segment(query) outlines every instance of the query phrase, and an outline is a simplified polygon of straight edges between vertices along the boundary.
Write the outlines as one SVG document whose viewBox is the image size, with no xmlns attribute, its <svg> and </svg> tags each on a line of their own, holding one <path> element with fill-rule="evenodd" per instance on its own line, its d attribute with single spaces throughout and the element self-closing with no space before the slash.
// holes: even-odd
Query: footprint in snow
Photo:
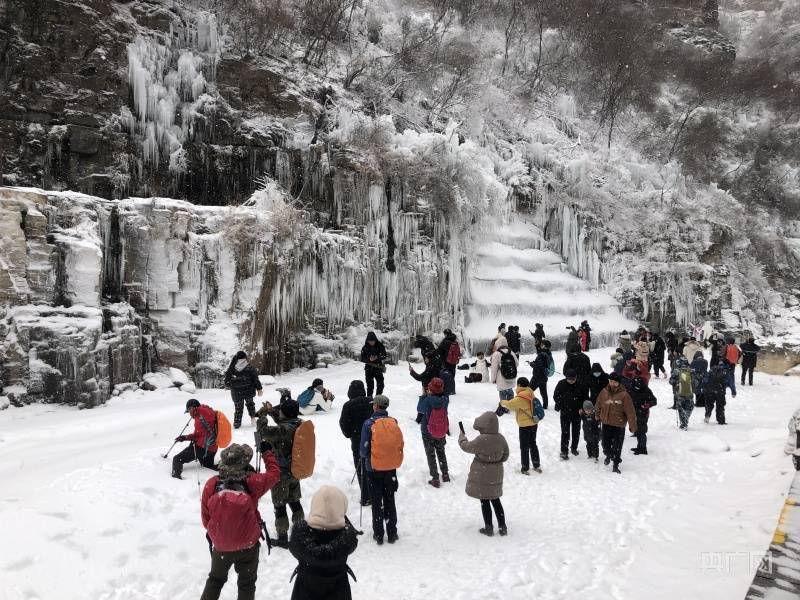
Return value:
<svg viewBox="0 0 800 600">
<path fill-rule="evenodd" d="M 9 571 L 20 571 L 25 569 L 33 565 L 35 561 L 34 561 L 33 557 L 28 556 L 22 558 L 18 560 L 7 564 L 4 568 L 4 570 Z"/>
<path fill-rule="evenodd" d="M 148 545 L 144 545 L 139 547 L 139 551 L 141 556 L 146 557 L 154 554 L 158 554 L 162 552 L 166 549 L 166 546 L 162 544 L 152 544 Z"/>
</svg>

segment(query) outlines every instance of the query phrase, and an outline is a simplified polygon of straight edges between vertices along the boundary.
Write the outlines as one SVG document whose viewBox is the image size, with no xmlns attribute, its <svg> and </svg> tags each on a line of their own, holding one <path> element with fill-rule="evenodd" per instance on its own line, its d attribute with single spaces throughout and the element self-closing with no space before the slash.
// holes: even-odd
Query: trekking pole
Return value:
<svg viewBox="0 0 800 600">
<path fill-rule="evenodd" d="M 197 488 L 199 497 L 201 497 L 200 480 L 199 471 L 200 467 L 200 463 L 199 459 L 197 455 L 197 447 L 193 442 L 193 448 L 195 457 L 195 461 L 198 463 L 196 469 Z"/>
<path fill-rule="evenodd" d="M 261 439 L 258 431 L 255 431 L 254 434 L 255 445 L 256 459 L 256 472 L 260 474 L 260 465 L 261 455 L 260 451 Z"/>
<path fill-rule="evenodd" d="M 165 454 L 160 455 L 164 459 L 166 459 L 171 451 L 178 442 L 176 439 Z M 190 416 L 189 422 L 188 420 L 186 424 L 177 437 L 178 437 L 182 436 L 184 432 L 192 421 L 193 420 Z"/>
</svg>

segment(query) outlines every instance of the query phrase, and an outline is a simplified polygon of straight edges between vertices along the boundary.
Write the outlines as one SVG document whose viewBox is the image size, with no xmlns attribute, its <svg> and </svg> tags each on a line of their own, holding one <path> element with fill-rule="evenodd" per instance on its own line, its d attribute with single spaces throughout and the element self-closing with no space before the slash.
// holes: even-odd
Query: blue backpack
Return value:
<svg viewBox="0 0 800 600">
<path fill-rule="evenodd" d="M 538 398 L 534 398 L 534 414 L 538 422 L 545 418 L 545 412 L 541 403 Z"/>
<path fill-rule="evenodd" d="M 555 373 L 555 364 L 551 354 L 548 357 L 548 363 L 547 374 L 548 378 L 553 376 Z"/>
<path fill-rule="evenodd" d="M 312 388 L 308 388 L 299 395 L 297 399 L 299 407 L 303 408 L 308 406 L 313 398 L 316 391 Z"/>
</svg>

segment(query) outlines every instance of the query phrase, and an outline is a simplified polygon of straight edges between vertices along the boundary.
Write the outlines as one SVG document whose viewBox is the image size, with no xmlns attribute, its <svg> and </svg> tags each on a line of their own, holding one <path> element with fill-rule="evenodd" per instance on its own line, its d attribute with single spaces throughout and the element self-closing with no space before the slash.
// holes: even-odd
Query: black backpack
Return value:
<svg viewBox="0 0 800 600">
<path fill-rule="evenodd" d="M 501 356 L 499 369 L 502 376 L 506 379 L 516 379 L 517 375 L 517 365 L 513 355 L 509 350 L 505 349 L 506 351 L 500 350 Z"/>
</svg>

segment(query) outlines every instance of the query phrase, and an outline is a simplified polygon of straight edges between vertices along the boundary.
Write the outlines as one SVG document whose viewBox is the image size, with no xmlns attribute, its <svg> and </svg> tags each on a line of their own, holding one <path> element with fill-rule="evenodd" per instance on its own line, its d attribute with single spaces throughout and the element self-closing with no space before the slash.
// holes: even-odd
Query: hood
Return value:
<svg viewBox="0 0 800 600">
<path fill-rule="evenodd" d="M 328 530 L 343 529 L 345 526 L 345 517 L 348 506 L 348 500 L 344 493 L 336 487 L 327 485 L 323 485 L 312 497 L 309 514 L 306 520 L 309 526 L 314 529 Z"/>
<path fill-rule="evenodd" d="M 499 423 L 497 415 L 493 412 L 485 412 L 474 420 L 473 428 L 482 434 L 497 434 L 499 431 Z"/>
<path fill-rule="evenodd" d="M 506 348 L 507 348 L 508 345 L 507 340 L 505 336 L 501 335 L 496 339 L 495 344 L 495 349 Z"/>
<path fill-rule="evenodd" d="M 516 387 L 516 396 L 524 399 L 530 402 L 533 399 L 534 395 L 533 389 L 526 387 Z"/>
<path fill-rule="evenodd" d="M 702 351 L 698 350 L 694 355 L 694 360 L 700 359 L 704 359 L 704 356 Z"/>
<path fill-rule="evenodd" d="M 377 342 L 378 340 L 377 336 L 376 335 L 373 331 L 371 331 L 367 334 L 366 341 L 367 342 L 373 341 Z"/>
<path fill-rule="evenodd" d="M 353 380 L 350 384 L 347 394 L 348 399 L 363 397 L 367 396 L 366 390 L 363 382 L 359 380 Z"/>
<path fill-rule="evenodd" d="M 600 364 L 600 363 L 595 362 L 594 364 L 593 362 L 591 369 L 591 373 L 595 373 L 598 372 L 602 374 L 605 374 L 605 372 Z"/>
</svg>

